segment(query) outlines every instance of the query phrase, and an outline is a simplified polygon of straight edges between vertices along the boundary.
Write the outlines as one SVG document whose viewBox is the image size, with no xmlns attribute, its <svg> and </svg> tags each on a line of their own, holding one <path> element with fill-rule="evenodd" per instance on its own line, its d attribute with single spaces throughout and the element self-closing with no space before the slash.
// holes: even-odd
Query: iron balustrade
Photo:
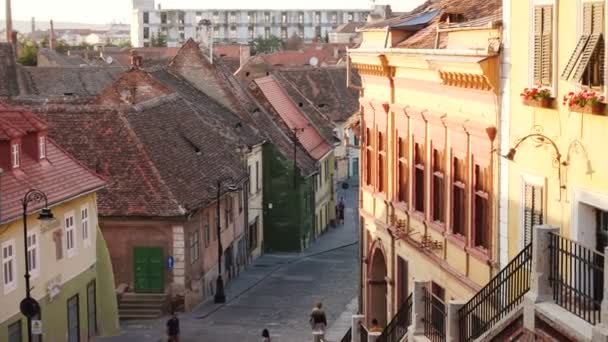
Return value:
<svg viewBox="0 0 608 342">
<path fill-rule="evenodd" d="M 352 327 L 348 329 L 348 330 L 341 340 L 341 342 L 351 342 L 352 338 Z"/>
<path fill-rule="evenodd" d="M 424 312 L 423 322 L 424 334 L 431 342 L 444 342 L 446 334 L 446 318 L 445 303 L 438 297 L 431 293 L 425 288 L 423 290 Z"/>
<path fill-rule="evenodd" d="M 530 276 L 532 257 L 532 244 L 528 244 L 518 255 L 493 278 L 458 311 L 460 334 L 460 341 L 472 341 L 488 330 L 499 321 L 506 316 L 522 302 L 524 294 L 530 289 Z"/>
<path fill-rule="evenodd" d="M 556 234 L 550 233 L 550 283 L 553 290 L 553 298 L 555 303 L 572 313 L 594 325 L 600 322 L 600 308 L 603 297 L 604 255 L 594 250 L 585 247 L 581 244 Z"/>
<path fill-rule="evenodd" d="M 412 302 L 413 304 L 412 294 L 410 294 L 402 305 L 398 312 L 391 321 L 382 332 L 377 341 L 380 342 L 399 342 L 407 332 L 408 328 L 411 324 L 412 318 Z"/>
<path fill-rule="evenodd" d="M 368 332 L 364 325 L 360 323 L 359 324 L 359 331 L 360 341 L 367 341 L 368 337 Z"/>
</svg>

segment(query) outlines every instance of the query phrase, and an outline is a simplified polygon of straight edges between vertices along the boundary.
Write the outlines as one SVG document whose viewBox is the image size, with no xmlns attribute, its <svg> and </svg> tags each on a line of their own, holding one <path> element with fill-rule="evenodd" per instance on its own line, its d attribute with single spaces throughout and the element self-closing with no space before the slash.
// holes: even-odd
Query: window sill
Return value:
<svg viewBox="0 0 608 342">
<path fill-rule="evenodd" d="M 443 222 L 437 221 L 428 221 L 428 226 L 432 229 L 440 233 L 444 233 L 445 231 L 445 225 Z"/>
<path fill-rule="evenodd" d="M 465 249 L 466 251 L 466 239 L 464 236 L 457 234 L 449 234 L 447 237 L 448 240 L 453 244 L 457 246 L 464 251 Z"/>
<path fill-rule="evenodd" d="M 394 207 L 395 208 L 404 212 L 408 212 L 408 206 L 406 202 L 393 201 L 392 203 Z"/>
<path fill-rule="evenodd" d="M 8 285 L 4 285 L 4 292 L 3 290 L 4 295 L 7 295 L 12 292 L 16 290 L 17 286 L 16 287 L 16 283 L 15 283 Z"/>
<path fill-rule="evenodd" d="M 490 252 L 489 250 L 478 247 L 470 247 L 466 248 L 466 250 L 470 255 L 481 261 L 487 263 L 485 264 L 491 265 L 491 261 Z"/>
</svg>

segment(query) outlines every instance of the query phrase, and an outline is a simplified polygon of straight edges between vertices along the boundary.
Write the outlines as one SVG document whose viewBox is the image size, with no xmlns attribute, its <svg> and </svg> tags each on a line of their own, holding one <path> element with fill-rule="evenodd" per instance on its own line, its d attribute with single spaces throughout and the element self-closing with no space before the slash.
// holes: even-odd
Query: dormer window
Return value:
<svg viewBox="0 0 608 342">
<path fill-rule="evenodd" d="M 12 163 L 12 167 L 14 168 L 18 168 L 20 165 L 20 148 L 19 144 L 12 144 L 11 147 Z"/>
<path fill-rule="evenodd" d="M 44 136 L 40 136 L 39 139 L 38 144 L 39 142 L 39 159 L 45 159 L 46 157 L 46 137 Z"/>
</svg>

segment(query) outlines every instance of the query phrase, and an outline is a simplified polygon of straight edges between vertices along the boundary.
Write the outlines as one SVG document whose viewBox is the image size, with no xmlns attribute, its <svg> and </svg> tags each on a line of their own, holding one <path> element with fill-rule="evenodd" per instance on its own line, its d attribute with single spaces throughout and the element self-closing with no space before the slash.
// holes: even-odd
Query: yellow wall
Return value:
<svg viewBox="0 0 608 342">
<path fill-rule="evenodd" d="M 335 205 L 336 201 L 335 196 L 335 184 L 334 180 L 335 166 L 335 156 L 333 151 L 332 151 L 319 161 L 319 173 L 315 178 L 315 182 L 317 182 L 320 176 L 320 186 L 318 189 L 315 183 L 315 227 L 317 227 L 317 233 L 318 234 L 325 230 L 329 224 L 331 220 L 335 219 Z M 319 222 L 320 227 L 317 226 L 317 217 Z M 326 178 L 326 168 L 328 176 Z"/>
<path fill-rule="evenodd" d="M 578 85 L 558 79 L 575 48 L 578 39 L 577 18 L 579 0 L 556 1 L 558 24 L 554 41 L 554 49 L 558 49 L 554 63 L 554 83 L 556 87 L 553 94 L 556 98 L 555 109 L 542 109 L 524 106 L 519 95 L 524 88 L 532 85 L 530 70 L 532 58 L 530 48 L 530 17 L 532 13 L 528 1 L 511 0 L 512 13 L 517 13 L 516 20 L 511 25 L 511 91 L 510 135 L 511 147 L 519 139 L 537 130 L 556 142 L 563 160 L 570 159 L 569 166 L 562 169 L 562 175 L 566 189 L 559 191 L 558 170 L 552 162 L 555 155 L 551 146 L 536 147 L 534 141 L 528 140 L 517 149 L 515 161 L 509 163 L 509 259 L 522 249 L 521 239 L 523 178 L 535 180 L 544 185 L 545 222 L 560 227 L 563 235 L 582 242 L 591 248 L 595 248 L 595 219 L 590 217 L 593 213 L 583 202 L 608 211 L 608 161 L 605 141 L 608 134 L 608 117 L 571 112 L 561 102 L 563 95 L 581 88 Z M 587 175 L 587 156 L 594 173 Z"/>
<path fill-rule="evenodd" d="M 32 296 L 40 302 L 49 300 L 44 298 L 47 294 L 47 286 L 55 280 L 60 287 L 95 265 L 96 261 L 96 236 L 98 229 L 96 198 L 95 194 L 89 194 L 56 206 L 50 207 L 56 220 L 45 222 L 37 220 L 37 214 L 33 214 L 28 217 L 28 232 L 38 232 L 39 274 L 31 277 Z M 0 322 L 4 322 L 19 311 L 19 303 L 25 296 L 24 272 L 25 268 L 23 237 L 23 220 L 19 220 L 0 226 L 0 244 L 13 240 L 16 248 L 16 268 L 14 274 L 17 285 L 15 289 L 7 293 L 3 287 L 3 281 L 0 281 Z M 72 257 L 68 257 L 66 248 L 66 238 L 64 226 L 64 216 L 73 210 L 75 221 L 75 240 L 76 252 Z M 80 212 L 82 206 L 88 206 L 89 216 L 89 229 L 90 243 L 85 248 L 82 232 Z M 57 261 L 53 234 L 57 231 L 63 231 L 62 237 L 63 257 Z"/>
<path fill-rule="evenodd" d="M 396 168 L 396 115 L 404 115 L 399 109 L 390 110 L 387 117 L 388 125 L 387 135 L 388 177 L 387 195 L 377 194 L 371 189 L 362 184 L 360 212 L 371 240 L 365 241 L 368 249 L 375 240 L 386 251 L 387 277 L 394 282 L 388 286 L 388 297 L 387 314 L 389 318 L 397 312 L 396 270 L 397 258 L 401 257 L 408 262 L 408 289 L 413 290 L 413 280 L 433 281 L 446 289 L 446 299 L 468 299 L 492 277 L 496 270 L 492 262 L 472 256 L 459 244 L 454 243 L 448 237 L 449 233 L 438 231 L 426 226 L 423 222 L 394 205 L 391 200 L 396 196 L 396 176 L 393 172 Z M 499 113 L 497 90 L 483 92 L 444 86 L 437 70 L 451 71 L 488 76 L 495 83 L 498 75 L 498 57 L 491 57 L 484 61 L 440 61 L 441 57 L 432 61 L 423 55 L 394 54 L 388 51 L 380 58 L 377 54 L 357 53 L 355 49 L 350 58 L 359 68 L 362 78 L 364 100 L 415 107 L 444 114 L 451 118 L 467 119 L 490 126 L 497 126 Z M 383 57 L 394 70 L 394 85 L 402 79 L 420 81 L 433 89 L 412 85 L 395 85 L 393 89 L 387 75 L 381 76 L 385 81 L 378 81 L 378 68 L 365 69 L 365 65 L 381 66 Z M 451 41 L 460 48 L 482 39 L 487 44 L 487 36 L 498 36 L 497 30 L 476 32 L 470 35 L 460 31 Z M 413 233 L 410 241 L 392 237 L 388 230 L 394 224 L 395 220 L 403 220 Z M 417 245 L 425 233 L 441 243 L 441 247 L 434 250 L 422 249 Z M 492 199 L 495 211 L 498 187 L 496 158 L 493 163 L 495 195 Z M 492 212 L 492 243 L 496 247 L 497 233 L 497 218 Z M 449 130 L 446 130 L 446 161 L 451 160 Z M 449 166 L 445 174 L 446 198 L 451 175 Z M 362 39 L 381 39 L 380 35 L 375 32 Z M 427 148 L 427 169 L 430 165 L 431 150 Z M 493 247 L 491 259 L 496 260 L 499 252 Z M 475 98 L 479 95 L 493 100 L 483 102 Z M 430 208 L 430 196 L 427 195 L 425 208 Z M 425 193 L 429 194 L 431 186 L 427 180 Z M 363 265 L 366 279 L 371 275 L 366 273 L 368 265 Z M 366 169 L 363 161 L 361 167 L 362 178 Z M 469 282 L 461 282 L 458 278 L 468 278 Z M 375 115 L 387 115 L 378 110 Z M 411 155 L 408 167 L 412 168 Z M 371 251 L 367 250 L 365 255 L 370 256 Z M 461 95 L 469 91 L 468 97 Z M 372 41 L 371 46 L 380 44 Z M 449 202 L 444 206 L 449 209 Z"/>
</svg>

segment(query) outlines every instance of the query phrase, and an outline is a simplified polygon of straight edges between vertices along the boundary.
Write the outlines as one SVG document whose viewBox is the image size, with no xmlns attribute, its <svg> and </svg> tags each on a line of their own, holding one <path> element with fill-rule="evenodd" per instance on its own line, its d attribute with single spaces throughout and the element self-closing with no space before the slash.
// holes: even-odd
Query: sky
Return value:
<svg viewBox="0 0 608 342">
<path fill-rule="evenodd" d="M 130 22 L 131 0 L 12 0 L 13 20 L 30 20 L 33 16 L 38 21 L 49 21 L 52 17 L 53 21 L 88 23 L 95 24 L 106 24 L 114 21 L 126 23 Z M 282 0 L 223 0 L 218 2 L 202 0 L 156 0 L 156 4 L 160 3 L 163 8 L 225 8 L 229 9 L 268 8 L 369 8 L 371 0 L 292 0 L 288 1 Z M 376 3 L 390 4 L 394 11 L 406 11 L 420 4 L 424 0 L 377 0 Z M 0 0 L 0 22 L 5 19 L 5 0 Z"/>
</svg>

